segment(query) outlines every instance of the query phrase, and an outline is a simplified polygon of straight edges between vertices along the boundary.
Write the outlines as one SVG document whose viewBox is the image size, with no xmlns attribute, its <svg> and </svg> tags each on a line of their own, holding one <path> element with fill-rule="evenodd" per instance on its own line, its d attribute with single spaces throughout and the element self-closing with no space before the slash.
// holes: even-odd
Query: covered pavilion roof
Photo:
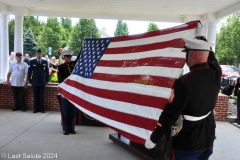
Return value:
<svg viewBox="0 0 240 160">
<path fill-rule="evenodd" d="M 134 20 L 166 22 L 183 23 L 192 20 L 198 19 L 202 21 L 209 20 L 213 20 L 220 19 L 224 17 L 234 13 L 240 10 L 240 0 L 0 0 L 0 11 L 6 11 L 12 13 L 17 13 L 25 15 L 38 16 L 68 17 L 75 18 L 109 19 L 126 20 Z"/>
</svg>

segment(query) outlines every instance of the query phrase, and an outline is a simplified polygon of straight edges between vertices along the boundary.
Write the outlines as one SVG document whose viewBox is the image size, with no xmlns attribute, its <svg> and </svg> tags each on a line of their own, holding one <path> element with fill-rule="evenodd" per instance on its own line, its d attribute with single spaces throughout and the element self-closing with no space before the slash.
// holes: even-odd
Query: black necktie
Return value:
<svg viewBox="0 0 240 160">
<path fill-rule="evenodd" d="M 38 64 L 41 64 L 40 60 L 38 58 Z"/>
</svg>

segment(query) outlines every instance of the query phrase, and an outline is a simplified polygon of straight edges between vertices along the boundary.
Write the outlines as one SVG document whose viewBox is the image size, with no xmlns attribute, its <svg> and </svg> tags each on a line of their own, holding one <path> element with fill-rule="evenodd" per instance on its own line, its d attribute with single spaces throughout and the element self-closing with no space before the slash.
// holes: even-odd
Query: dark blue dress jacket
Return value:
<svg viewBox="0 0 240 160">
<path fill-rule="evenodd" d="M 30 64 L 28 70 L 28 79 L 30 84 L 31 82 L 32 86 L 45 86 L 48 81 L 49 83 L 49 69 L 48 64 L 46 60 L 41 59 L 41 64 L 38 64 L 37 58 L 32 60 L 31 59 Z"/>
</svg>

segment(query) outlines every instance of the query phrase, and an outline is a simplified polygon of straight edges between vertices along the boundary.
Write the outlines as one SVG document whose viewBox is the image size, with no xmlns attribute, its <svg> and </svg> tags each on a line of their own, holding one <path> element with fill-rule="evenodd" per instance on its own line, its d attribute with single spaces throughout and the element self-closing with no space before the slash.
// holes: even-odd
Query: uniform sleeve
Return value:
<svg viewBox="0 0 240 160">
<path fill-rule="evenodd" d="M 46 77 L 46 82 L 49 82 L 50 78 L 49 80 L 49 71 L 48 62 L 46 61 L 47 66 L 45 67 Z"/>
<path fill-rule="evenodd" d="M 170 101 L 165 107 L 159 118 L 158 123 L 162 124 L 161 128 L 158 124 L 152 133 L 150 138 L 152 142 L 157 143 L 171 127 L 177 120 L 180 115 L 180 114 L 182 111 L 187 105 L 188 94 L 186 89 L 184 85 L 181 80 L 179 80 L 179 79 L 174 82 L 172 94 L 173 93 L 175 94 L 171 96 L 173 97 L 171 104 Z"/>
<path fill-rule="evenodd" d="M 208 59 L 208 63 L 210 67 L 215 69 L 217 74 L 218 74 L 219 78 L 221 78 L 222 74 L 222 72 L 221 67 L 220 67 L 216 58 L 214 52 L 210 51 L 209 54 Z"/>
<path fill-rule="evenodd" d="M 64 80 L 62 75 L 63 73 L 62 74 L 63 70 L 63 65 L 59 65 L 58 68 L 58 74 L 57 72 L 58 78 L 58 83 L 62 83 Z"/>
<path fill-rule="evenodd" d="M 215 62 L 213 61 L 218 62 L 214 54 L 214 52 L 210 51 L 209 54 L 208 58 L 208 62 Z"/>
<path fill-rule="evenodd" d="M 29 83 L 32 83 L 32 77 L 33 65 L 31 60 L 30 63 L 28 70 L 28 77 Z"/>
</svg>

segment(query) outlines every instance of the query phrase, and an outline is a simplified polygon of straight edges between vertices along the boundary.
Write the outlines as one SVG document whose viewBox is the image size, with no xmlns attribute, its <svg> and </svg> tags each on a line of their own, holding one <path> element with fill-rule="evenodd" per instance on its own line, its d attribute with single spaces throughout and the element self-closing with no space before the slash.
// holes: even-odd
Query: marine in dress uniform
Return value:
<svg viewBox="0 0 240 160">
<path fill-rule="evenodd" d="M 75 106 L 73 106 L 62 94 L 61 101 L 61 108 L 63 123 L 62 122 L 63 128 L 63 133 L 64 135 L 68 135 L 69 133 L 73 134 L 77 133 L 74 131 L 75 127 L 75 119 L 77 110 Z M 75 61 L 71 61 L 71 58 L 74 53 L 75 52 L 68 50 L 66 50 L 62 52 L 62 54 L 64 57 L 65 63 L 62 64 L 58 66 L 58 79 L 59 83 L 61 83 L 69 76 L 70 76 L 79 57 L 79 55 Z"/>
<path fill-rule="evenodd" d="M 30 63 L 28 70 L 28 78 L 29 82 L 32 86 L 34 97 L 34 109 L 33 113 L 41 112 L 44 113 L 44 94 L 46 87 L 46 85 L 49 81 L 49 70 L 47 61 L 43 59 L 41 59 L 42 55 L 41 49 L 38 49 L 36 53 L 36 59 L 31 60 Z"/>
<path fill-rule="evenodd" d="M 193 160 L 202 159 L 207 160 L 213 151 L 213 144 L 215 136 L 215 128 L 216 126 L 214 118 L 213 110 L 215 106 L 220 88 L 221 74 L 221 69 L 213 53 L 210 49 L 211 44 L 202 40 L 206 37 L 198 37 L 195 39 L 183 39 L 187 43 L 183 52 L 186 52 L 186 62 L 190 68 L 190 72 L 184 75 L 175 81 L 173 86 L 171 95 L 169 99 L 169 102 L 164 109 L 160 116 L 156 126 L 149 139 L 146 140 L 145 145 L 148 149 L 153 148 L 158 141 L 164 138 L 164 136 L 169 130 L 174 129 L 175 122 L 181 117 L 183 122 L 182 128 L 177 135 L 174 136 L 173 141 L 172 159 L 181 160 Z"/>
</svg>

